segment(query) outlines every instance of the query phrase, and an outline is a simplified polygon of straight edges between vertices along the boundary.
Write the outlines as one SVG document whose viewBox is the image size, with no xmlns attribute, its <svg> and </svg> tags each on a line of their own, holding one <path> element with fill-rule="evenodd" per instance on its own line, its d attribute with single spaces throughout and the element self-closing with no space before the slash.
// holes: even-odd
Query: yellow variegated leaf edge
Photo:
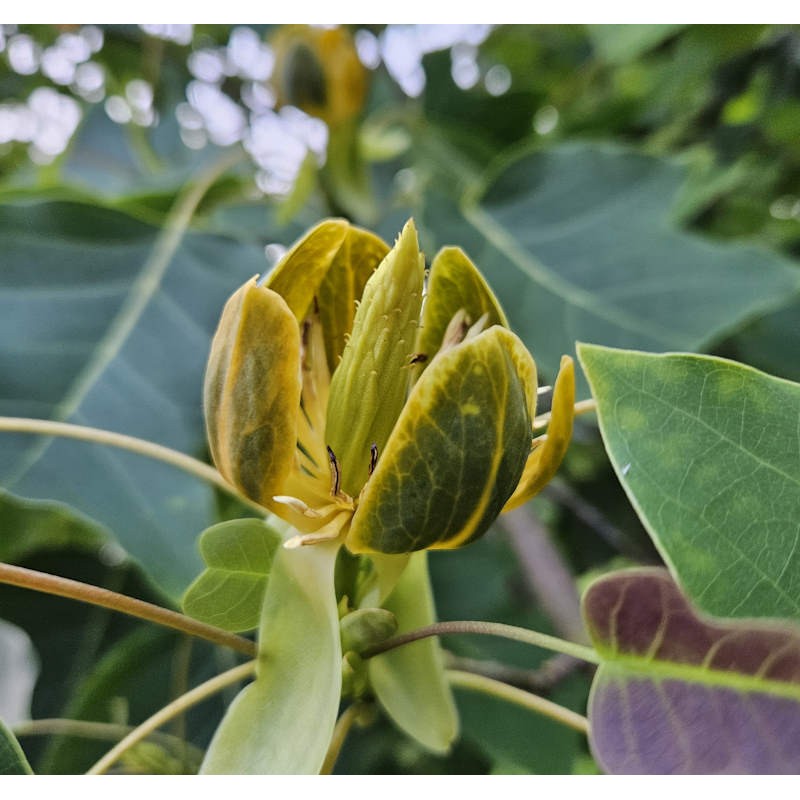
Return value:
<svg viewBox="0 0 800 800">
<path fill-rule="evenodd" d="M 550 420 L 544 441 L 532 451 L 528 458 L 523 475 L 517 488 L 502 511 L 509 511 L 520 506 L 537 495 L 554 476 L 561 464 L 570 443 L 573 429 L 575 393 L 574 363 L 571 357 L 564 355 L 561 360 L 560 369 L 554 386 Z"/>
</svg>

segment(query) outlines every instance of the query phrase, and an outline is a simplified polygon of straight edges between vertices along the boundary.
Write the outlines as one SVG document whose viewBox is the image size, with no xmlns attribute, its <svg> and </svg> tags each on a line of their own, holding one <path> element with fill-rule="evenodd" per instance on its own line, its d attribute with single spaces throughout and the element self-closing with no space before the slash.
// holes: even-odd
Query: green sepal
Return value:
<svg viewBox="0 0 800 800">
<path fill-rule="evenodd" d="M 200 551 L 207 568 L 188 588 L 182 602 L 184 612 L 190 616 L 229 631 L 237 632 L 251 630 L 258 626 L 265 591 L 273 559 L 282 539 L 279 533 L 259 519 L 237 519 L 217 524 L 205 530 L 199 540 Z"/>
<path fill-rule="evenodd" d="M 339 632 L 339 622 L 334 590 L 334 568 L 338 547 L 335 543 L 293 549 L 278 548 L 266 592 L 259 631 L 259 652 L 256 680 L 241 691 L 228 709 L 209 746 L 200 772 L 206 774 L 317 774 L 322 766 L 330 743 L 340 702 L 342 674 L 342 654 Z"/>
<path fill-rule="evenodd" d="M 420 374 L 441 347 L 445 332 L 454 316 L 462 309 L 466 314 L 466 324 L 470 326 L 486 315 L 486 328 L 495 325 L 509 327 L 507 319 L 496 297 L 477 268 L 459 247 L 447 247 L 440 250 L 432 262 L 427 289 L 427 298 L 423 308 L 422 319 L 416 346 L 419 361 L 415 368 Z"/>
<path fill-rule="evenodd" d="M 366 284 L 354 321 L 351 335 L 332 380 L 327 410 L 326 437 L 341 467 L 341 489 L 352 496 L 357 495 L 369 475 L 372 444 L 381 453 L 406 400 L 409 378 L 409 362 L 416 340 L 422 297 L 424 274 L 424 257 L 420 254 L 414 222 L 409 221 L 392 249 Z"/>
<path fill-rule="evenodd" d="M 351 552 L 403 553 L 428 548 L 455 548 L 476 538 L 487 530 L 516 488 L 529 455 L 536 398 L 536 369 L 532 358 L 519 339 L 507 329 L 496 326 L 439 354 L 415 385 L 376 468 L 361 495 L 346 542 Z"/>
<path fill-rule="evenodd" d="M 232 295 L 226 304 L 212 344 L 204 382 L 204 409 L 209 444 L 214 462 L 222 475 L 249 498 L 266 506 L 279 491 L 292 466 L 297 438 L 297 417 L 300 400 L 300 335 L 297 323 L 285 301 L 275 292 L 258 286 L 253 278 Z"/>
<path fill-rule="evenodd" d="M 450 687 L 445 675 L 443 656 L 437 638 L 426 638 L 374 657 L 367 662 L 370 681 L 377 700 L 396 725 L 426 748 L 440 754 L 448 752 L 459 731 L 458 715 Z M 427 564 L 427 553 L 413 553 L 397 585 L 383 606 L 398 619 L 398 632 L 402 633 L 435 623 L 436 615 Z"/>
</svg>

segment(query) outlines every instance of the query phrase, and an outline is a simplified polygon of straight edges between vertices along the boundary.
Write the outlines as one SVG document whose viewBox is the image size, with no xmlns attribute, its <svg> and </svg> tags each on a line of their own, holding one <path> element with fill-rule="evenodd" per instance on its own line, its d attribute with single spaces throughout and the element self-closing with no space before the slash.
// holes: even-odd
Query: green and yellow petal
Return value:
<svg viewBox="0 0 800 800">
<path fill-rule="evenodd" d="M 484 534 L 518 485 L 529 453 L 536 396 L 536 365 L 520 340 L 509 330 L 496 326 L 438 355 L 414 387 L 375 470 L 363 490 L 345 543 L 352 552 L 400 553 L 429 548 L 437 549 L 458 547 Z"/>
<path fill-rule="evenodd" d="M 227 302 L 213 340 L 204 383 L 204 405 L 208 439 L 213 459 L 221 474 L 249 498 L 265 505 L 277 494 L 293 465 L 297 436 L 297 417 L 301 394 L 300 371 L 300 333 L 295 317 L 282 297 L 269 289 L 257 286 L 254 277 L 240 288 Z"/>
<path fill-rule="evenodd" d="M 509 327 L 506 317 L 496 297 L 477 268 L 459 247 L 446 247 L 441 249 L 432 262 L 420 329 L 416 346 L 419 362 L 415 367 L 417 374 L 421 373 L 441 347 L 445 333 L 454 317 L 460 312 L 464 312 L 464 323 L 469 327 L 486 315 L 485 328 L 495 325 Z"/>
<path fill-rule="evenodd" d="M 424 275 L 424 258 L 420 252 L 414 225 L 411 220 L 405 227 L 396 244 L 367 282 L 355 316 L 351 335 L 332 379 L 327 413 L 326 438 L 341 467 L 341 490 L 353 496 L 357 495 L 369 476 L 372 445 L 381 453 L 406 400 L 410 375 L 409 360 L 414 348 L 422 299 Z"/>
<path fill-rule="evenodd" d="M 534 448 L 528 458 L 523 475 L 517 488 L 502 511 L 509 511 L 523 504 L 539 493 L 554 476 L 562 461 L 570 443 L 573 427 L 575 396 L 574 364 L 572 359 L 566 355 L 561 358 L 560 370 L 554 386 L 551 414 L 546 436 L 538 445 L 534 441 Z"/>
</svg>

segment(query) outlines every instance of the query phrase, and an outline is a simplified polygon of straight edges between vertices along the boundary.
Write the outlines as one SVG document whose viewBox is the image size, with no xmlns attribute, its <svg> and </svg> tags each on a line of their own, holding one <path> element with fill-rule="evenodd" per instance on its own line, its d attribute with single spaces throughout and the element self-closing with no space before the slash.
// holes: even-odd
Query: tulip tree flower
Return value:
<svg viewBox="0 0 800 800">
<path fill-rule="evenodd" d="M 435 619 L 424 551 L 460 547 L 482 535 L 502 511 L 518 506 L 539 492 L 558 468 L 571 436 L 574 400 L 573 364 L 564 356 L 555 386 L 547 436 L 534 438 L 537 391 L 536 364 L 524 345 L 508 328 L 505 315 L 482 276 L 459 248 L 444 248 L 433 261 L 427 282 L 414 224 L 409 220 L 391 251 L 377 237 L 338 219 L 319 224 L 293 247 L 264 281 L 249 280 L 227 302 L 211 348 L 204 393 L 208 437 L 215 466 L 235 488 L 267 511 L 283 542 L 272 561 L 260 616 L 258 678 L 233 702 L 208 751 L 204 771 L 316 772 L 322 765 L 339 705 L 343 672 L 348 686 L 366 685 L 395 722 L 432 751 L 446 751 L 457 732 L 457 717 L 434 640 L 372 658 L 366 671 L 350 644 L 342 648 L 339 632 L 350 643 L 368 608 L 380 606 L 393 613 L 401 630 L 427 624 Z M 349 590 L 337 599 L 335 585 L 355 562 Z M 286 752 L 291 741 L 302 742 L 302 752 Z"/>
</svg>

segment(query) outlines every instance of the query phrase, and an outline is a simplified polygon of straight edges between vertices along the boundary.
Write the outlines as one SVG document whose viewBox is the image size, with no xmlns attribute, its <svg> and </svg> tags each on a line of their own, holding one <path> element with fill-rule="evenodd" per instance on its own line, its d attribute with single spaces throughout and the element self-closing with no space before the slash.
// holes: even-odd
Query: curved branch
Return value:
<svg viewBox="0 0 800 800">
<path fill-rule="evenodd" d="M 252 657 L 256 655 L 256 647 L 253 641 L 163 607 L 92 585 L 0 562 L 0 583 L 3 583 L 89 603 L 162 625 L 234 650 Z"/>
</svg>

